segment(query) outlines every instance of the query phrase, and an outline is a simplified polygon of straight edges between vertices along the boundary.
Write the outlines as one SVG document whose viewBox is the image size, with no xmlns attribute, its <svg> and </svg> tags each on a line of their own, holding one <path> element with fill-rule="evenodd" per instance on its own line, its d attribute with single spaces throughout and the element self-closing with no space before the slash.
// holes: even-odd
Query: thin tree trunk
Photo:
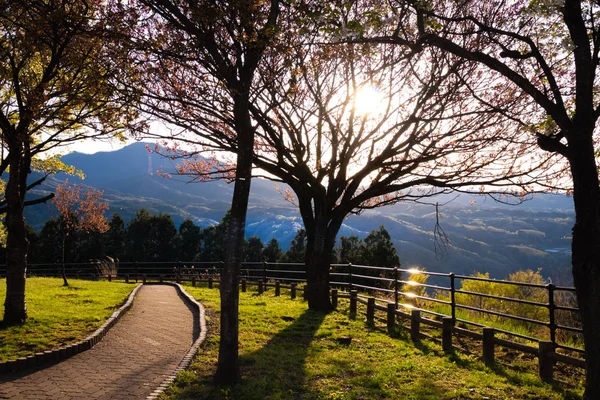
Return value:
<svg viewBox="0 0 600 400">
<path fill-rule="evenodd" d="M 246 218 L 251 181 L 254 138 L 254 132 L 247 111 L 247 104 L 243 100 L 241 104 L 236 104 L 238 135 L 238 151 L 237 158 L 236 177 L 230 213 L 230 220 L 226 228 L 226 239 L 225 260 L 220 279 L 220 294 L 221 302 L 219 354 L 215 382 L 219 385 L 231 385 L 237 383 L 240 377 L 238 353 L 238 345 L 239 329 L 238 316 L 239 294 L 238 288 L 240 271 L 240 265 L 242 258 Z"/>
<path fill-rule="evenodd" d="M 7 239 L 6 250 L 7 258 L 6 295 L 4 305 L 4 315 L 3 320 L 5 325 L 16 325 L 24 322 L 27 318 L 27 311 L 25 294 L 28 242 L 26 236 L 25 224 L 23 212 L 24 206 L 23 190 L 20 186 L 22 181 L 21 173 L 28 173 L 21 170 L 22 162 L 22 153 L 20 149 L 11 148 L 10 156 L 10 170 L 6 190 L 7 209 L 6 216 Z"/>
<path fill-rule="evenodd" d="M 65 252 L 66 236 L 67 235 L 63 234 L 62 241 L 62 252 L 61 256 L 62 266 L 62 270 L 63 286 L 69 286 L 68 279 L 67 281 L 65 262 Z"/>
</svg>

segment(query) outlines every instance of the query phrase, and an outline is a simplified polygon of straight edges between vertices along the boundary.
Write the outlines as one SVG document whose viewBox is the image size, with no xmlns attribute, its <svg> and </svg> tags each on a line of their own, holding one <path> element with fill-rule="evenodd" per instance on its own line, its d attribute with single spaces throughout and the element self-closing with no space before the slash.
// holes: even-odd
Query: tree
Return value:
<svg viewBox="0 0 600 400">
<path fill-rule="evenodd" d="M 246 241 L 244 251 L 244 260 L 252 262 L 263 262 L 263 252 L 264 246 L 261 240 L 258 236 L 252 236 Z"/>
<path fill-rule="evenodd" d="M 268 262 L 276 262 L 281 261 L 283 257 L 283 253 L 276 238 L 272 238 L 264 248 L 263 253 L 262 259 Z"/>
<path fill-rule="evenodd" d="M 115 212 L 109 222 L 108 221 L 109 228 L 104 238 L 105 251 L 108 256 L 115 260 L 123 260 L 126 256 L 128 250 L 127 247 L 127 232 L 124 221 L 120 215 Z"/>
<path fill-rule="evenodd" d="M 389 234 L 382 224 L 378 230 L 372 230 L 364 239 L 363 253 L 361 258 L 362 262 L 366 265 L 388 268 L 396 267 L 400 267 L 400 260 L 398 256 L 394 245 Z"/>
<path fill-rule="evenodd" d="M 301 228 L 297 232 L 295 236 L 291 241 L 289 250 L 284 254 L 282 261 L 289 263 L 301 263 L 305 260 L 307 248 L 307 233 L 305 229 Z"/>
<path fill-rule="evenodd" d="M 364 264 L 363 259 L 364 249 L 363 251 L 364 244 L 362 240 L 356 235 L 352 235 L 348 237 L 344 236 L 340 237 L 340 245 L 338 248 L 338 254 L 339 262 L 343 264 L 347 264 L 351 263 L 356 264 Z"/>
<path fill-rule="evenodd" d="M 231 208 L 231 218 L 226 230 L 226 251 L 220 285 L 221 301 L 219 358 L 215 378 L 218 384 L 230 384 L 239 380 L 238 345 L 238 292 L 240 265 L 242 258 L 246 216 L 250 189 L 255 129 L 251 119 L 250 106 L 254 100 L 255 76 L 259 64 L 279 33 L 280 1 L 239 0 L 226 2 L 201 1 L 197 2 L 183 2 L 168 0 L 140 0 L 157 18 L 143 18 L 149 25 L 142 28 L 135 44 L 143 48 L 139 58 L 144 59 L 141 86 L 144 92 L 144 111 L 211 143 L 216 137 L 228 144 L 228 149 L 236 154 L 235 179 Z M 205 167 L 204 174 L 213 175 Z"/>
<path fill-rule="evenodd" d="M 196 226 L 191 219 L 187 218 L 181 223 L 179 230 L 179 234 L 181 242 L 180 245 L 179 260 L 184 261 L 196 261 L 199 254 L 202 236 L 200 227 Z"/>
<path fill-rule="evenodd" d="M 52 203 L 58 211 L 58 220 L 60 229 L 62 274 L 64 286 L 69 286 L 66 274 L 65 265 L 65 250 L 67 238 L 79 232 L 96 232 L 103 233 L 109 230 L 109 226 L 104 214 L 108 209 L 108 203 L 100 201 L 103 192 L 88 186 L 84 191 L 83 185 L 69 185 L 67 179 L 65 182 L 59 185 L 56 190 L 56 196 L 52 199 Z"/>
<path fill-rule="evenodd" d="M 170 215 L 168 214 L 151 215 L 148 210 L 142 208 L 136 212 L 135 216 L 129 223 L 127 227 L 129 257 L 131 261 L 172 261 L 177 255 L 177 249 L 175 245 L 177 236 L 177 231 Z"/>
<path fill-rule="evenodd" d="M 37 262 L 44 263 L 56 263 L 60 262 L 61 256 L 61 242 L 60 223 L 57 218 L 50 218 L 45 224 L 40 232 L 37 253 L 39 254 Z"/>
<path fill-rule="evenodd" d="M 34 182 L 26 182 L 30 171 L 40 164 L 41 155 L 62 145 L 86 138 L 120 136 L 125 122 L 135 118 L 135 113 L 130 107 L 131 103 L 122 99 L 116 90 L 112 77 L 117 72 L 127 71 L 126 67 L 110 56 L 116 49 L 108 44 L 109 32 L 125 28 L 104 7 L 105 3 L 76 0 L 57 1 L 51 0 L 1 0 L 0 5 L 0 77 L 2 95 L 0 99 L 0 123 L 2 155 L 0 172 L 8 176 L 0 211 L 6 212 L 7 244 L 7 285 L 3 322 L 8 325 L 18 324 L 26 319 L 25 282 L 28 246 L 23 215 L 23 207 L 50 200 L 51 195 L 36 199 L 25 199 L 26 193 L 44 180 L 47 174 Z"/>
<path fill-rule="evenodd" d="M 491 105 L 495 111 L 512 119 L 516 125 L 537 139 L 538 148 L 565 159 L 569 169 L 561 175 L 566 179 L 571 178 L 576 220 L 573 228 L 572 251 L 572 269 L 579 308 L 582 316 L 584 342 L 586 351 L 586 382 L 585 399 L 600 399 L 600 298 L 597 294 L 600 288 L 600 191 L 595 138 L 599 109 L 597 73 L 600 60 L 600 27 L 597 22 L 600 8 L 597 2 L 580 0 L 452 3 L 409 1 L 400 0 L 381 13 L 377 23 L 364 29 L 366 41 L 392 43 L 417 52 L 435 48 L 475 66 L 474 76 L 480 78 L 468 86 L 472 95 Z M 507 99 L 518 99 L 529 107 L 516 109 L 506 107 Z M 387 20 L 383 15 L 389 12 Z"/>
<path fill-rule="evenodd" d="M 468 97 L 463 83 L 475 69 L 464 62 L 432 52 L 399 51 L 398 47 L 346 44 L 334 51 L 328 46 L 301 47 L 303 51 L 268 62 L 263 73 L 265 90 L 260 99 L 269 106 L 252 109 L 259 128 L 255 164 L 271 176 L 288 184 L 291 189 L 285 196 L 298 204 L 307 234 L 306 266 L 309 308 L 330 311 L 328 275 L 336 236 L 345 218 L 352 213 L 401 201 L 413 201 L 453 190 L 491 190 L 509 185 L 520 194 L 537 179 L 529 171 L 552 166 L 552 156 L 533 152 L 535 140 L 523 140 L 511 126 L 512 121 L 499 114 L 492 114 L 490 104 Z M 364 103 L 376 104 L 376 109 L 365 107 Z M 482 131 L 494 132 L 489 136 L 481 136 Z M 521 147 L 511 146 L 516 140 Z M 368 95 L 368 101 L 359 100 Z"/>
</svg>

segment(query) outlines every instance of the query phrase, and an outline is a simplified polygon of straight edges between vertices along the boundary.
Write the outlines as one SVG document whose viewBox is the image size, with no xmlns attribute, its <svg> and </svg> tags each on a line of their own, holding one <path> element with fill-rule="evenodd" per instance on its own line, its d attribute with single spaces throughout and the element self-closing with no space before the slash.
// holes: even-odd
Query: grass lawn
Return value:
<svg viewBox="0 0 600 400">
<path fill-rule="evenodd" d="M 96 330 L 127 298 L 135 285 L 114 282 L 77 280 L 69 279 L 70 287 L 63 287 L 61 278 L 28 278 L 26 286 L 26 298 L 29 317 L 25 324 L 13 327 L 3 327 L 0 319 L 0 361 L 4 361 L 33 354 L 42 351 L 60 347 L 64 345 L 76 342 Z M 3 314 L 6 285 L 5 279 L 0 279 L 0 318 Z"/>
<path fill-rule="evenodd" d="M 163 398 L 184 399 L 429 399 L 580 399 L 582 394 L 582 382 L 573 382 L 569 386 L 542 383 L 534 370 L 500 366 L 490 370 L 477 357 L 457 353 L 447 357 L 436 342 L 426 341 L 415 345 L 402 327 L 393 338 L 386 335 L 384 323 L 368 328 L 360 314 L 356 319 L 349 318 L 347 303 L 340 302 L 340 311 L 326 314 L 308 311 L 306 302 L 299 299 L 291 301 L 284 289 L 280 298 L 273 297 L 273 289 L 262 295 L 251 292 L 240 294 L 240 354 L 242 382 L 234 387 L 213 387 L 212 380 L 218 355 L 219 289 L 193 288 L 189 286 L 185 289 L 207 307 L 208 336 L 190 370 L 182 372 Z"/>
</svg>

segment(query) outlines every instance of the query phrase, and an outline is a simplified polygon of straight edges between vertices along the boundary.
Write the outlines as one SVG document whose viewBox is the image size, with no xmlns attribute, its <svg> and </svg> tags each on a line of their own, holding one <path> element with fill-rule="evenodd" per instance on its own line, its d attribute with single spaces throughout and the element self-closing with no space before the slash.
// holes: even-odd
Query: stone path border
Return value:
<svg viewBox="0 0 600 400">
<path fill-rule="evenodd" d="M 128 297 L 127 301 L 116 311 L 93 333 L 81 341 L 75 343 L 64 347 L 37 353 L 33 355 L 3 362 L 0 362 L 0 375 L 37 369 L 43 369 L 65 360 L 77 354 L 90 349 L 99 342 L 121 317 L 132 307 L 134 298 L 142 285 L 140 282 L 132 291 Z"/>
<path fill-rule="evenodd" d="M 171 385 L 176 378 L 179 372 L 188 368 L 191 364 L 198 351 L 199 347 L 205 339 L 207 334 L 207 331 L 204 306 L 186 292 L 180 284 L 168 282 L 164 282 L 162 283 L 145 283 L 148 284 L 157 284 L 168 285 L 176 287 L 181 295 L 188 304 L 198 312 L 198 317 L 199 335 L 176 369 L 169 375 L 162 382 L 151 394 L 146 397 L 146 400 L 155 400 Z"/>
<path fill-rule="evenodd" d="M 132 307 L 134 299 L 143 284 L 139 284 L 133 289 L 125 303 L 116 311 L 92 334 L 80 342 L 61 348 L 48 351 L 31 356 L 8 361 L 0 364 L 0 376 L 4 373 L 25 373 L 37 371 L 50 367 L 77 354 L 90 349 L 97 344 L 125 313 Z M 183 289 L 180 284 L 168 282 L 145 283 L 147 285 L 162 285 L 174 287 L 182 300 L 197 313 L 197 319 L 194 323 L 198 336 L 178 365 L 145 399 L 149 400 L 155 400 L 173 383 L 179 372 L 189 367 L 206 337 L 207 331 L 204 307 Z"/>
</svg>

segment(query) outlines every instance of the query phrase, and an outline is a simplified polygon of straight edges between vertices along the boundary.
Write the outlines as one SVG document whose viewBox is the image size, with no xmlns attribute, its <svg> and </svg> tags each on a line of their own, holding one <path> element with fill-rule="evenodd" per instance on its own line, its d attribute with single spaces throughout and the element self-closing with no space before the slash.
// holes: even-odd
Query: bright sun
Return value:
<svg viewBox="0 0 600 400">
<path fill-rule="evenodd" d="M 365 115 L 375 112 L 380 106 L 382 100 L 382 96 L 380 92 L 377 88 L 373 86 L 367 85 L 358 90 L 356 94 L 355 105 L 355 109 L 358 114 Z"/>
</svg>

